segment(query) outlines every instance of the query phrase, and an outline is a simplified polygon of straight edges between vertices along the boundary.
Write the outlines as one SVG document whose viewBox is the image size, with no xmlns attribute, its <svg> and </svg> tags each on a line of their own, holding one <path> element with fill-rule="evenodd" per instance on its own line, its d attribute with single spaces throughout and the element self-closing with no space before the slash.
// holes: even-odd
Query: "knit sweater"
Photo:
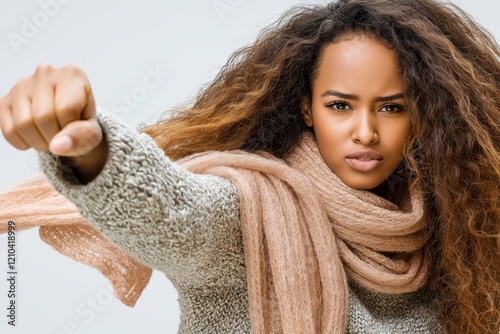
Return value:
<svg viewBox="0 0 500 334">
<path fill-rule="evenodd" d="M 151 137 L 140 133 L 111 114 L 98 110 L 98 119 L 109 144 L 108 158 L 100 174 L 89 183 L 82 185 L 65 159 L 47 152 L 39 152 L 41 169 L 55 189 L 76 205 L 81 215 L 110 240 L 146 266 L 163 272 L 177 290 L 181 316 L 179 333 L 250 333 L 246 276 L 241 229 L 239 225 L 239 199 L 236 187 L 227 180 L 216 176 L 194 174 L 168 158 Z M 443 329 L 432 307 L 432 301 L 425 298 L 422 290 L 403 294 L 384 294 L 372 292 L 349 281 L 349 313 L 347 333 L 444 333 Z"/>
</svg>

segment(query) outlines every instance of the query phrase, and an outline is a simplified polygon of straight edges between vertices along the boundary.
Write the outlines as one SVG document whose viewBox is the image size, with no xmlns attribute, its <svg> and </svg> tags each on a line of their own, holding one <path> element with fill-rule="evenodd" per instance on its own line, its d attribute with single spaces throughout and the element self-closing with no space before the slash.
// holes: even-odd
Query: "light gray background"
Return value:
<svg viewBox="0 0 500 334">
<path fill-rule="evenodd" d="M 262 0 L 200 0 L 178 1 L 143 0 L 65 0 L 66 4 L 59 4 L 57 10 L 52 6 L 52 15 L 44 22 L 43 5 L 57 0 L 15 1 L 0 0 L 0 96 L 4 96 L 19 78 L 33 74 L 38 63 L 47 62 L 58 67 L 72 63 L 82 68 L 89 77 L 98 105 L 118 114 L 126 122 L 136 127 L 142 122 L 150 123 L 156 120 L 161 112 L 192 97 L 201 86 L 215 76 L 232 52 L 253 40 L 261 28 L 273 22 L 286 9 L 301 0 L 266 1 Z M 179 321 L 177 294 L 163 274 L 156 272 L 134 308 L 128 308 L 113 296 L 108 281 L 95 270 L 62 256 L 40 240 L 37 228 L 17 234 L 18 273 L 17 327 L 7 326 L 7 294 L 6 269 L 0 275 L 0 333 L 49 334 L 108 333 L 176 333 Z M 0 135 L 0 190 L 39 173 L 36 151 L 19 151 L 11 147 Z M 500 11 L 500 1 L 454 0 L 475 17 L 499 40 L 500 24 L 497 15 Z M 160 78 L 154 89 L 146 90 L 147 96 L 139 97 L 144 78 L 154 69 L 167 74 Z M 14 48 L 8 36 L 23 36 L 23 26 L 38 19 L 38 31 Z M 0 268 L 6 268 L 6 238 L 0 236 Z M 135 94 L 136 106 L 125 111 L 122 95 Z"/>
</svg>

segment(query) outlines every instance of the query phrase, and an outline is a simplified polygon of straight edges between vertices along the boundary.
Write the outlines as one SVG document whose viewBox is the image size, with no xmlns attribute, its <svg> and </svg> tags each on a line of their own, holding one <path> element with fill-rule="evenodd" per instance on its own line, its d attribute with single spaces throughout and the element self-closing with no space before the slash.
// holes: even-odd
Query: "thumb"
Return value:
<svg viewBox="0 0 500 334">
<path fill-rule="evenodd" d="M 68 123 L 62 130 L 53 137 L 49 144 L 49 151 L 56 155 L 63 156 L 81 156 L 88 153 L 98 146 L 101 142 L 103 137 L 102 130 L 96 118 L 93 118 L 85 120 L 79 120 Z"/>
</svg>

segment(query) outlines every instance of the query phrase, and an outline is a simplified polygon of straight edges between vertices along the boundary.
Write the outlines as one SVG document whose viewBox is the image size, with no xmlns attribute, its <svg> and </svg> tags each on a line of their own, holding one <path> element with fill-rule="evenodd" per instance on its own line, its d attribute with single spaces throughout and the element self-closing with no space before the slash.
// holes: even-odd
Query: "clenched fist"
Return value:
<svg viewBox="0 0 500 334">
<path fill-rule="evenodd" d="M 76 66 L 70 65 L 58 69 L 48 64 L 43 64 L 38 66 L 35 72 L 32 76 L 20 79 L 5 97 L 0 98 L 0 123 L 2 134 L 11 145 L 18 149 L 23 150 L 33 148 L 39 151 L 48 151 L 60 156 L 74 157 L 83 156 L 96 148 L 101 142 L 103 137 L 102 130 L 97 120 L 95 103 L 89 82 L 84 72 Z"/>
</svg>

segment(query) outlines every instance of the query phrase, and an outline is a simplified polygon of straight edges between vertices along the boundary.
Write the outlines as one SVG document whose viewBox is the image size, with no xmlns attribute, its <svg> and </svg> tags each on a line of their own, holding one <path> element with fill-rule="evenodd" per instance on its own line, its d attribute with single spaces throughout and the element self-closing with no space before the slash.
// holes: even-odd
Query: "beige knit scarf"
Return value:
<svg viewBox="0 0 500 334">
<path fill-rule="evenodd" d="M 351 189 L 330 170 L 321 157 L 312 134 L 305 133 L 292 153 L 283 160 L 277 159 L 265 153 L 256 154 L 240 151 L 200 153 L 178 161 L 192 172 L 219 175 L 233 182 L 239 191 L 241 209 L 240 214 L 247 274 L 252 333 L 345 333 L 348 309 L 347 276 L 359 284 L 373 291 L 388 293 L 401 293 L 414 291 L 423 286 L 427 278 L 429 260 L 422 251 L 426 240 L 424 232 L 423 201 L 419 193 L 408 194 L 400 206 L 367 191 Z M 76 207 L 54 190 L 43 176 L 39 176 L 0 194 L 0 207 L 1 233 L 5 233 L 7 220 L 15 221 L 19 230 L 40 225 L 40 237 L 60 252 L 100 270 L 111 282 L 119 299 L 132 307 L 148 282 L 152 270 L 139 263 L 109 241 L 78 214 Z"/>
</svg>

